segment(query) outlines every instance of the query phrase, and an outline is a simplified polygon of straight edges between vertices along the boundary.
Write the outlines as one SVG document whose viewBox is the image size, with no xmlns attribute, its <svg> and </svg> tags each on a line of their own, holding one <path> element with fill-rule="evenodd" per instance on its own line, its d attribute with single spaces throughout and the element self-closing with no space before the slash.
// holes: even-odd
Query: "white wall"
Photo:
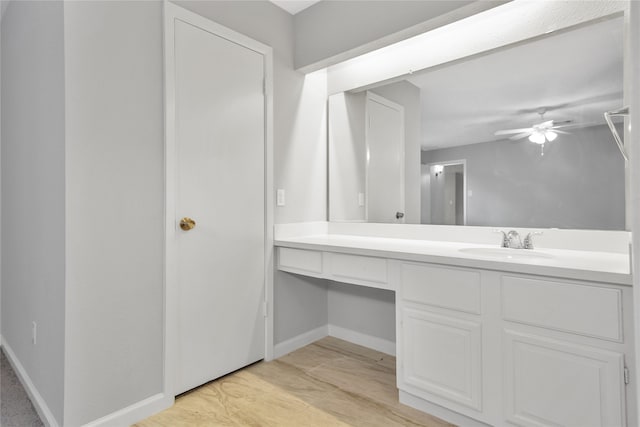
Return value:
<svg viewBox="0 0 640 427">
<path fill-rule="evenodd" d="M 63 422 L 63 407 L 65 276 L 64 254 L 65 244 L 64 70 L 63 7 L 61 2 L 14 2 L 7 8 L 2 24 L 1 50 L 2 58 L 2 178 L 2 335 L 5 343 L 12 351 L 59 424 Z M 36 345 L 31 342 L 32 321 L 38 324 Z"/>
<path fill-rule="evenodd" d="M 328 129 L 329 181 L 329 221 L 366 221 L 366 201 L 361 207 L 358 198 L 360 193 L 366 195 L 366 171 L 367 165 L 366 158 L 367 154 L 365 136 L 366 98 L 366 92 L 352 93 L 343 92 L 329 96 L 328 107 L 329 125 Z"/>
<path fill-rule="evenodd" d="M 65 424 L 73 426 L 83 424 L 132 404 L 162 391 L 163 349 L 163 190 L 163 99 L 162 2 L 98 2 L 67 2 L 64 9 L 65 33 L 67 160 L 67 308 L 67 355 L 65 363 Z"/>
</svg>

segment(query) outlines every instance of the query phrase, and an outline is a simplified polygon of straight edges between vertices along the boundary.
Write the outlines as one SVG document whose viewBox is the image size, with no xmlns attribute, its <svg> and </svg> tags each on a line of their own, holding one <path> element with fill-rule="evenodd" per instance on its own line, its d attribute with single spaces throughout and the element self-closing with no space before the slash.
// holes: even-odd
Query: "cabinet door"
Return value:
<svg viewBox="0 0 640 427">
<path fill-rule="evenodd" d="M 481 411 L 481 327 L 478 322 L 463 320 L 419 310 L 404 308 L 402 314 L 402 352 L 401 377 L 400 386 L 407 391 L 420 397 L 431 400 L 433 395 L 439 396 L 477 410 Z"/>
<path fill-rule="evenodd" d="M 508 421 L 523 426 L 573 426 L 577 427 L 616 426 L 626 425 L 624 402 L 624 383 L 623 378 L 624 360 L 622 354 L 595 348 L 571 344 L 537 336 L 505 330 L 504 337 L 505 362 L 504 369 L 505 388 L 504 392 L 506 416 Z"/>
</svg>

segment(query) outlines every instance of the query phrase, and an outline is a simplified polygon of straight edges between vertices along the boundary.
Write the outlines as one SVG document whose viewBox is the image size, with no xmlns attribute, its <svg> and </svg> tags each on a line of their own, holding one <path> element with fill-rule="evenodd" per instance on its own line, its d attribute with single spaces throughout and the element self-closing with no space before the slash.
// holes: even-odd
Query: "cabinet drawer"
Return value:
<svg viewBox="0 0 640 427">
<path fill-rule="evenodd" d="M 505 320 L 516 322 L 620 342 L 623 340 L 622 325 L 621 290 L 603 287 L 507 276 L 502 277 L 502 313 Z"/>
<path fill-rule="evenodd" d="M 280 270 L 305 273 L 312 273 L 316 275 L 321 275 L 323 271 L 323 252 L 288 248 L 279 248 L 278 255 L 278 267 Z"/>
<path fill-rule="evenodd" d="M 403 264 L 401 268 L 402 297 L 404 300 L 476 314 L 481 314 L 480 279 L 480 272 L 415 264 Z"/>
<path fill-rule="evenodd" d="M 346 281 L 350 283 L 356 283 L 360 282 L 368 284 L 386 285 L 377 287 L 385 287 L 388 282 L 387 263 L 387 259 L 364 256 L 353 255 L 332 253 L 330 257 L 330 275 L 337 280 Z"/>
</svg>

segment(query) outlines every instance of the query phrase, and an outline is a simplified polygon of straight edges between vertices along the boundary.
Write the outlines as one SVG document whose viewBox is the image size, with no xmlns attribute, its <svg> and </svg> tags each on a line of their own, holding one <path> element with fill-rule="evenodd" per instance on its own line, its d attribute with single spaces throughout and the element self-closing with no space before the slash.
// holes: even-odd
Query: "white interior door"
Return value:
<svg viewBox="0 0 640 427">
<path fill-rule="evenodd" d="M 404 111 L 403 107 L 375 94 L 368 92 L 366 110 L 367 122 L 366 140 L 367 144 L 367 220 L 371 222 L 403 222 L 404 210 Z"/>
<path fill-rule="evenodd" d="M 174 35 L 175 59 L 175 231 L 168 239 L 174 238 L 177 287 L 177 340 L 173 349 L 177 364 L 174 376 L 174 393 L 178 394 L 264 358 L 265 342 L 265 319 L 263 311 L 265 296 L 265 144 L 264 55 L 192 23 L 175 20 Z M 196 223 L 193 229 L 184 232 L 179 225 L 182 217 L 192 218 Z"/>
</svg>

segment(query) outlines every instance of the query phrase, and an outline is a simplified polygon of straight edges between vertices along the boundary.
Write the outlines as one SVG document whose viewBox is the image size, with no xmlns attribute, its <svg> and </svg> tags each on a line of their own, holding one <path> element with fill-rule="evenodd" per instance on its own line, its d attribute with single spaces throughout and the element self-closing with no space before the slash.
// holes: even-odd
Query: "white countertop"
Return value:
<svg viewBox="0 0 640 427">
<path fill-rule="evenodd" d="M 514 258 L 465 252 L 459 250 L 471 248 L 495 248 L 499 250 L 498 245 L 382 237 L 370 237 L 339 234 L 315 234 L 300 236 L 276 237 L 275 246 L 363 255 L 376 257 L 396 259 L 511 272 L 626 285 L 632 285 L 629 255 L 625 253 L 542 248 L 537 251 L 549 256 L 542 258 L 527 258 L 519 255 L 526 249 L 509 249 L 504 251 L 514 251 Z"/>
</svg>

